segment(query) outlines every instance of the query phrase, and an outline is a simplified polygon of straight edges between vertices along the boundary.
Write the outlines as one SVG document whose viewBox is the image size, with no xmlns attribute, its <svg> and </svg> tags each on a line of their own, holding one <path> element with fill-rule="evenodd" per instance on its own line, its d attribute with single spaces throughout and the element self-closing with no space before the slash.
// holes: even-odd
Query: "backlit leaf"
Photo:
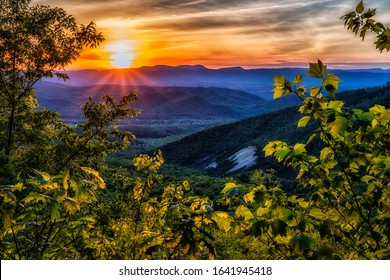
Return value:
<svg viewBox="0 0 390 280">
<path fill-rule="evenodd" d="M 326 147 L 322 149 L 320 153 L 320 159 L 321 161 L 325 161 L 330 160 L 334 158 L 334 154 L 333 150 L 329 147 Z"/>
<path fill-rule="evenodd" d="M 300 155 L 306 152 L 305 145 L 306 144 L 298 143 L 294 145 L 293 149 L 293 153 L 296 155 Z"/>
<path fill-rule="evenodd" d="M 80 210 L 80 206 L 78 202 L 73 199 L 69 197 L 65 197 L 63 204 L 66 210 L 72 212 Z"/>
<path fill-rule="evenodd" d="M 336 112 L 340 112 L 341 114 L 342 110 L 341 110 L 344 104 L 344 102 L 342 101 L 337 100 L 333 100 L 328 103 L 328 107 L 327 108 L 335 110 Z"/>
<path fill-rule="evenodd" d="M 12 225 L 12 212 L 8 211 L 3 211 L 2 213 L 3 215 L 2 220 L 4 228 L 7 229 Z"/>
<path fill-rule="evenodd" d="M 309 72 L 307 72 L 308 76 L 315 78 L 322 78 L 326 73 L 326 68 L 327 68 L 319 59 L 317 63 L 311 63 L 309 64 L 310 66 Z"/>
<path fill-rule="evenodd" d="M 298 122 L 298 126 L 297 124 L 298 129 L 300 127 L 305 127 L 307 124 L 311 119 L 311 117 L 309 116 L 306 116 L 302 117 Z"/>
<path fill-rule="evenodd" d="M 328 74 L 323 81 L 322 85 L 333 98 L 335 97 L 334 93 L 337 91 L 338 91 L 338 83 L 342 80 L 333 74 Z"/>
<path fill-rule="evenodd" d="M 283 147 L 278 149 L 277 149 L 274 155 L 278 160 L 279 161 L 283 160 L 287 155 L 291 152 L 289 147 Z"/>
<path fill-rule="evenodd" d="M 275 99 L 280 98 L 283 94 L 286 95 L 290 94 L 292 91 L 291 87 L 292 85 L 286 78 L 285 76 L 275 76 L 273 77 L 274 81 L 274 88 L 273 90 L 274 94 L 273 98 Z"/>
<path fill-rule="evenodd" d="M 240 196 L 245 194 L 245 191 L 243 187 L 242 186 L 238 186 L 234 183 L 228 183 L 224 186 L 226 187 L 221 191 L 221 193 L 226 195 L 227 196 Z"/>
<path fill-rule="evenodd" d="M 224 188 L 221 192 L 223 194 L 230 190 L 230 189 L 235 188 L 238 186 L 234 183 L 230 183 L 232 182 L 228 183 L 227 183 Z"/>
<path fill-rule="evenodd" d="M 251 212 L 246 206 L 242 205 L 239 205 L 235 211 L 235 216 L 238 217 L 243 217 L 245 221 L 246 220 L 250 220 L 254 218 L 253 214 Z"/>
<path fill-rule="evenodd" d="M 364 12 L 365 7 L 364 6 L 363 1 L 361 1 L 356 7 L 356 12 L 360 14 Z"/>
<path fill-rule="evenodd" d="M 347 128 L 348 124 L 348 119 L 342 116 L 336 116 L 335 121 L 329 124 L 330 130 L 331 135 L 335 137 L 336 136 L 345 132 Z"/>
<path fill-rule="evenodd" d="M 70 176 L 69 175 L 69 170 L 65 170 L 62 176 L 63 176 L 63 186 L 65 190 L 68 190 L 69 186 L 69 185 L 68 181 Z"/>
<path fill-rule="evenodd" d="M 309 214 L 309 216 L 313 217 L 319 220 L 321 220 L 324 216 L 324 214 L 322 210 L 317 208 L 313 208 L 313 210 L 312 208 Z"/>
<path fill-rule="evenodd" d="M 268 207 L 264 207 L 263 209 L 263 207 L 259 207 L 256 212 L 256 215 L 260 217 L 264 215 L 270 211 Z"/>
<path fill-rule="evenodd" d="M 212 220 L 214 220 L 216 222 L 219 228 L 225 230 L 223 231 L 227 232 L 231 229 L 231 225 L 234 221 L 227 212 L 216 211 L 213 213 Z"/>
<path fill-rule="evenodd" d="M 52 202 L 51 205 L 50 209 L 51 221 L 54 222 L 56 220 L 60 217 L 60 212 L 61 206 L 60 204 L 56 202 Z"/>
<path fill-rule="evenodd" d="M 301 74 L 297 75 L 296 75 L 294 79 L 294 84 L 298 85 L 298 84 L 302 83 L 303 78 Z"/>
<path fill-rule="evenodd" d="M 317 133 L 316 135 L 315 133 L 311 135 L 307 141 L 306 144 L 307 145 L 312 142 L 317 135 Z"/>
</svg>

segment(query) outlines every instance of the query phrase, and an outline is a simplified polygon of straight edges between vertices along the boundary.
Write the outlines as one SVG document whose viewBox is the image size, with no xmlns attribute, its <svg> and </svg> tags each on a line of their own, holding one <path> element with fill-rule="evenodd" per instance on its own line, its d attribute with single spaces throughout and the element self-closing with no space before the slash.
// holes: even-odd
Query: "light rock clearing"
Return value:
<svg viewBox="0 0 390 280">
<path fill-rule="evenodd" d="M 229 160 L 233 161 L 236 165 L 228 171 L 226 172 L 228 173 L 236 171 L 241 169 L 245 169 L 251 167 L 255 165 L 258 158 L 258 156 L 256 156 L 256 147 L 254 146 L 250 146 L 240 150 L 230 157 L 229 156 Z"/>
<path fill-rule="evenodd" d="M 204 168 L 206 169 L 213 169 L 217 168 L 218 165 L 217 164 L 214 160 L 213 162 L 209 164 L 209 165 Z"/>
</svg>

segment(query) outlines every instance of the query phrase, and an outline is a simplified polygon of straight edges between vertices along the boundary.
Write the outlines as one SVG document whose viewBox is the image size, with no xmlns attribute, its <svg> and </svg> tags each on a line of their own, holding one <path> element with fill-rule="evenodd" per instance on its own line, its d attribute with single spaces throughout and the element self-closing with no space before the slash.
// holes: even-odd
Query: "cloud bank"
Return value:
<svg viewBox="0 0 390 280">
<path fill-rule="evenodd" d="M 274 1 L 264 0 L 119 0 L 112 1 L 102 0 L 87 1 L 83 0 L 36 0 L 32 3 L 62 7 L 82 21 L 95 21 L 103 32 L 108 40 L 119 40 L 125 38 L 135 41 L 140 64 L 201 64 L 218 67 L 238 65 L 249 67 L 256 67 L 264 64 L 277 66 L 312 61 L 319 58 L 332 63 L 340 62 L 345 63 L 390 62 L 388 53 L 378 54 L 372 43 L 372 38 L 368 37 L 366 42 L 362 42 L 346 31 L 340 17 L 353 9 L 359 1 L 355 0 L 336 1 L 330 0 L 278 0 Z M 378 9 L 378 20 L 390 26 L 390 7 L 387 0 L 366 0 L 364 5 Z"/>
</svg>

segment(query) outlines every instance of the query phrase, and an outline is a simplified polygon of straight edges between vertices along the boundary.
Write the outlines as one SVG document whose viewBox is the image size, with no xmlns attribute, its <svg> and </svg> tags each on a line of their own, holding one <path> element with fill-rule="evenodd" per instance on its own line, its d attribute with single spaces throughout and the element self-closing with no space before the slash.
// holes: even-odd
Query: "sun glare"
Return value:
<svg viewBox="0 0 390 280">
<path fill-rule="evenodd" d="M 118 68 L 129 68 L 132 64 L 133 61 L 135 57 L 134 53 L 134 49 L 131 43 L 132 42 L 115 42 L 107 46 L 107 49 L 110 54 L 110 58 L 111 60 L 110 62 L 113 67 Z"/>
</svg>

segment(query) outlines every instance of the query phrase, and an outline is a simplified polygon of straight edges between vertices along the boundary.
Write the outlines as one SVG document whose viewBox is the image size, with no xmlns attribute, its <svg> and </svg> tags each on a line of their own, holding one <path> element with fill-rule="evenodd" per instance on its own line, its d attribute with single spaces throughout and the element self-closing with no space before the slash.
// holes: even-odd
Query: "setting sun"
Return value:
<svg viewBox="0 0 390 280">
<path fill-rule="evenodd" d="M 131 43 L 132 42 L 125 41 L 127 42 L 115 42 L 107 46 L 107 49 L 110 54 L 109 56 L 110 58 L 110 63 L 113 67 L 118 68 L 129 68 L 132 64 L 132 63 L 135 58 L 134 52 L 134 48 Z"/>
</svg>

